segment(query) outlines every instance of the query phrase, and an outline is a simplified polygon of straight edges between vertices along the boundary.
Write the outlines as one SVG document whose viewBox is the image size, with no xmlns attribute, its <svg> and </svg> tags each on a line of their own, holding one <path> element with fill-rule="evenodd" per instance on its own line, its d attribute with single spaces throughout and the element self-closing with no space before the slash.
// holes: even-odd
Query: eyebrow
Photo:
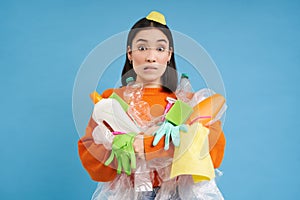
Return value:
<svg viewBox="0 0 300 200">
<path fill-rule="evenodd" d="M 141 42 L 148 42 L 148 40 L 142 39 L 138 39 L 136 42 L 136 43 Z M 164 39 L 160 39 L 156 41 L 158 42 L 162 42 L 166 43 L 168 42 Z"/>
<path fill-rule="evenodd" d="M 157 42 L 162 42 L 166 43 L 168 42 L 164 39 L 159 39 L 161 40 L 157 40 Z"/>
</svg>

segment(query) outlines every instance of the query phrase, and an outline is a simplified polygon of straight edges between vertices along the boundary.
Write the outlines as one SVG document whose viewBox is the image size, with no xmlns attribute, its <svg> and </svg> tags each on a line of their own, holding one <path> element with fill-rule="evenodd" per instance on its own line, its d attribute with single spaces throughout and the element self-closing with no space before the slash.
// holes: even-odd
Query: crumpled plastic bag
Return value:
<svg viewBox="0 0 300 200">
<path fill-rule="evenodd" d="M 214 172 L 214 168 L 209 152 L 208 138 L 209 128 L 204 127 L 201 123 L 197 122 L 188 127 L 188 133 L 181 132 L 180 135 L 181 141 L 180 146 L 175 148 L 172 166 L 170 177 L 171 178 L 181 175 L 193 175 L 194 183 L 206 180 L 212 180 L 215 176 Z"/>
<path fill-rule="evenodd" d="M 117 200 L 121 199 L 130 200 L 137 200 L 141 198 L 141 194 L 146 191 L 157 190 L 156 200 L 165 200 L 169 199 L 176 200 L 223 200 L 223 197 L 215 182 L 214 176 L 210 176 L 210 180 L 197 182 L 195 184 L 195 178 L 191 175 L 178 174 L 173 178 L 171 178 L 172 158 L 163 158 L 161 159 L 155 159 L 148 162 L 142 160 L 137 164 L 137 168 L 135 172 L 134 181 L 124 173 L 117 175 L 113 181 L 109 182 L 99 183 L 92 197 L 92 200 Z M 118 115 L 113 116 L 113 114 L 116 109 L 112 109 L 115 104 L 114 100 L 110 100 L 101 106 L 96 106 L 94 110 L 93 117 L 98 124 L 99 127 L 95 128 L 93 135 L 95 142 L 99 144 L 103 144 L 106 148 L 110 148 L 111 142 L 113 137 L 110 132 L 101 125 L 103 120 L 108 120 L 110 125 L 117 130 L 121 130 L 125 127 L 131 130 L 133 129 L 138 130 L 134 123 L 128 121 Z M 195 105 L 206 98 L 214 94 L 214 92 L 208 89 L 204 89 L 195 93 L 194 98 Z M 152 188 L 152 184 L 149 183 L 153 181 L 154 176 L 153 171 L 157 171 L 162 181 L 159 188 Z M 198 154 L 199 158 L 203 158 L 210 153 L 206 152 L 206 148 L 202 148 Z M 220 119 L 226 109 L 226 105 L 218 114 L 215 120 Z M 201 138 L 198 143 L 203 146 L 207 145 L 207 141 Z M 126 114 L 126 113 L 117 106 L 118 113 Z M 121 117 L 122 120 L 120 124 L 117 118 Z M 108 111 L 103 116 L 103 109 Z M 196 122 L 194 126 L 199 125 Z"/>
<path fill-rule="evenodd" d="M 135 194 L 134 187 L 131 180 L 129 176 L 128 176 L 124 173 L 117 175 L 117 176 L 113 181 L 109 182 L 99 183 L 92 197 L 92 200 L 108 200 L 131 199 L 135 199 Z"/>
</svg>

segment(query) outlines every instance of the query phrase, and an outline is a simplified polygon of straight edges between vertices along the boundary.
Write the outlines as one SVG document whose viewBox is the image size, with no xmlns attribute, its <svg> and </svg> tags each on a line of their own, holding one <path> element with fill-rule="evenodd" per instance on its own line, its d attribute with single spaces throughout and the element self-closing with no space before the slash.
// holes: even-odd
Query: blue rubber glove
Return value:
<svg viewBox="0 0 300 200">
<path fill-rule="evenodd" d="M 187 132 L 187 126 L 183 124 L 184 125 L 180 125 L 176 126 L 169 122 L 170 121 L 165 120 L 164 122 L 154 135 L 155 135 L 154 142 L 153 140 L 153 145 L 156 146 L 162 137 L 165 136 L 165 144 L 164 149 L 167 150 L 169 149 L 169 142 L 171 136 L 174 146 L 179 146 L 180 142 L 180 131 Z"/>
<path fill-rule="evenodd" d="M 135 169 L 136 167 L 136 159 L 134 150 L 133 145 L 134 137 L 137 135 L 134 133 L 126 133 L 128 134 L 124 134 L 116 135 L 113 140 L 112 147 L 111 155 L 110 156 L 105 163 L 107 167 L 113 160 L 115 156 L 118 164 L 117 170 L 117 173 L 120 174 L 123 167 L 123 169 L 127 175 L 131 175 L 131 169 Z"/>
</svg>

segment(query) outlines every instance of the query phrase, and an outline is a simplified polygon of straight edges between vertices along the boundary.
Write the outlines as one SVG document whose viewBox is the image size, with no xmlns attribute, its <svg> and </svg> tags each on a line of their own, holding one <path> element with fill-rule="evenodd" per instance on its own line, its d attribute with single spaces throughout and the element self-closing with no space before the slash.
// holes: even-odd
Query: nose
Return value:
<svg viewBox="0 0 300 200">
<path fill-rule="evenodd" d="M 144 61 L 149 62 L 151 63 L 156 62 L 156 60 L 152 58 L 145 58 L 147 59 Z"/>
<path fill-rule="evenodd" d="M 155 50 L 149 49 L 148 48 L 147 53 L 148 53 L 145 58 L 145 61 L 148 62 L 153 63 L 151 62 L 156 62 Z"/>
</svg>

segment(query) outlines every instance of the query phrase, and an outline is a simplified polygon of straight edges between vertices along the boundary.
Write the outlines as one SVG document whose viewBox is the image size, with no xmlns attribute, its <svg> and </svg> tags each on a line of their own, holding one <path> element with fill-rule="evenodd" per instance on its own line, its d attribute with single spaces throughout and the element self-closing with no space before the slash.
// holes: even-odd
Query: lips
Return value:
<svg viewBox="0 0 300 200">
<path fill-rule="evenodd" d="M 144 67 L 144 70 L 157 70 L 159 68 L 152 66 L 148 66 Z"/>
</svg>

